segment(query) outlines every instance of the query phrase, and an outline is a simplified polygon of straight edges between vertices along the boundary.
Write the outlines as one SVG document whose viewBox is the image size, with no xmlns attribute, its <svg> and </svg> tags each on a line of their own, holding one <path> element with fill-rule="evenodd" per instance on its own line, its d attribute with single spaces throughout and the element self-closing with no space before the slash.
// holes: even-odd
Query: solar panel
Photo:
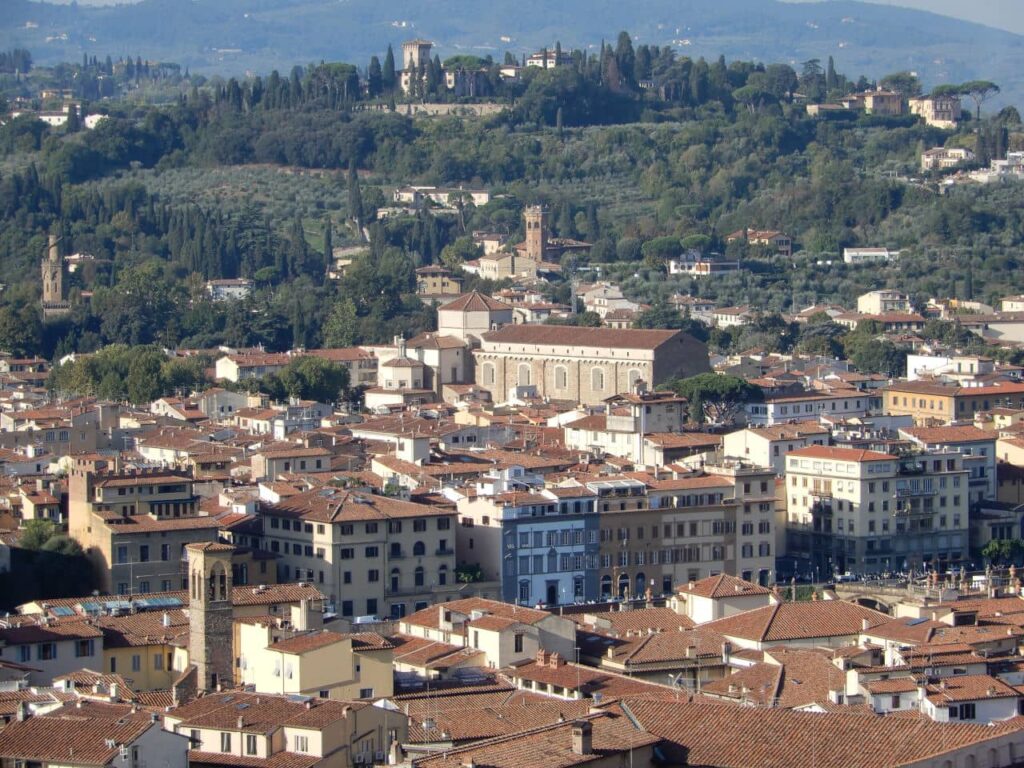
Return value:
<svg viewBox="0 0 1024 768">
<path fill-rule="evenodd" d="M 51 612 L 56 616 L 60 617 L 71 616 L 75 613 L 73 609 L 69 607 L 63 606 L 59 606 L 51 609 Z"/>
<path fill-rule="evenodd" d="M 915 618 L 906 622 L 906 626 L 914 626 L 923 623 L 929 620 L 926 618 Z"/>
<path fill-rule="evenodd" d="M 88 602 L 81 603 L 82 610 L 88 613 L 100 613 L 103 609 L 103 605 L 97 602 L 90 601 Z"/>
</svg>

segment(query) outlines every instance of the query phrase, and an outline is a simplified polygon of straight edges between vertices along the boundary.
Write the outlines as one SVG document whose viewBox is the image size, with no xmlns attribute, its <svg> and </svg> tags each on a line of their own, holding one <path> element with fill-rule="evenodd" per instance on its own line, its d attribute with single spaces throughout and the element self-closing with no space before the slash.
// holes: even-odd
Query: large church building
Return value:
<svg viewBox="0 0 1024 768">
<path fill-rule="evenodd" d="M 474 351 L 476 384 L 490 392 L 496 401 L 503 401 L 512 389 L 518 387 L 535 387 L 537 396 L 563 400 L 575 400 L 584 404 L 597 404 L 618 393 L 631 391 L 638 378 L 652 387 L 674 378 L 695 375 L 710 370 L 707 346 L 682 331 L 595 328 L 548 325 L 509 325 L 482 335 L 479 349 Z"/>
</svg>

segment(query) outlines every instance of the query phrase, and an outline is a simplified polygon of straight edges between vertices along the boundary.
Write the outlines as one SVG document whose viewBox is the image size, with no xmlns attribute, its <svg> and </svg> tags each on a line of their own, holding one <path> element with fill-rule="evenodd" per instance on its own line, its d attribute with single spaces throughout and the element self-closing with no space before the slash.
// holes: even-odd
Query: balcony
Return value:
<svg viewBox="0 0 1024 768">
<path fill-rule="evenodd" d="M 824 499 L 832 499 L 833 495 L 831 489 L 812 488 L 808 491 L 808 495 L 815 498 Z"/>
<path fill-rule="evenodd" d="M 932 497 L 937 495 L 939 491 L 932 489 L 896 488 L 894 496 L 898 499 L 924 497 Z"/>
<path fill-rule="evenodd" d="M 915 507 L 909 504 L 898 504 L 892 514 L 894 518 L 905 519 L 930 518 L 938 511 L 933 508 Z"/>
<path fill-rule="evenodd" d="M 439 548 L 435 550 L 435 556 L 454 556 L 455 552 L 453 548 L 447 547 L 449 548 Z"/>
</svg>

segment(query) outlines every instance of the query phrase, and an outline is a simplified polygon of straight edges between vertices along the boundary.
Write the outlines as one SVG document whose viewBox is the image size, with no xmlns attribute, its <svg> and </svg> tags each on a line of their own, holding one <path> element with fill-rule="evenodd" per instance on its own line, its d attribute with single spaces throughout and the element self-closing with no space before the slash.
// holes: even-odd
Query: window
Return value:
<svg viewBox="0 0 1024 768">
<path fill-rule="evenodd" d="M 374 522 L 366 523 L 365 528 L 367 534 L 376 534 L 378 531 L 378 523 Z"/>
<path fill-rule="evenodd" d="M 524 648 L 524 635 L 520 633 L 514 634 L 514 653 L 522 653 Z"/>
<path fill-rule="evenodd" d="M 154 670 L 159 671 L 163 671 L 164 667 L 164 657 L 162 653 L 157 653 L 153 655 L 154 666 Z"/>
<path fill-rule="evenodd" d="M 531 366 L 527 363 L 523 363 L 518 366 L 518 386 L 529 386 L 531 383 Z"/>
<path fill-rule="evenodd" d="M 132 671 L 137 672 L 141 670 L 141 656 L 137 654 L 132 655 L 131 663 Z"/>
<path fill-rule="evenodd" d="M 425 553 L 425 546 L 422 541 L 418 541 L 414 543 L 413 550 L 413 556 L 423 556 Z"/>
<path fill-rule="evenodd" d="M 252 734 L 246 734 L 246 755 L 257 755 L 257 739 L 256 735 Z"/>
<path fill-rule="evenodd" d="M 302 753 L 307 753 L 309 749 L 308 742 L 308 737 L 296 735 L 294 738 L 294 751 Z"/>
<path fill-rule="evenodd" d="M 591 374 L 591 386 L 594 391 L 604 391 L 605 387 L 605 378 L 603 369 L 599 368 L 593 368 Z"/>
<path fill-rule="evenodd" d="M 554 379 L 555 383 L 555 388 L 563 390 L 568 388 L 568 374 L 567 369 L 563 366 L 556 366 Z"/>
<path fill-rule="evenodd" d="M 352 571 L 343 571 L 343 584 L 352 584 Z"/>
<path fill-rule="evenodd" d="M 976 704 L 972 702 L 961 704 L 959 708 L 959 719 L 964 720 L 971 720 L 976 719 Z"/>
<path fill-rule="evenodd" d="M 19 662 L 23 663 L 27 663 L 31 661 L 31 645 L 20 645 L 19 648 L 18 658 Z"/>
<path fill-rule="evenodd" d="M 493 363 L 484 363 L 482 367 L 482 379 L 484 385 L 493 385 L 495 382 L 495 367 Z"/>
<path fill-rule="evenodd" d="M 376 546 L 367 546 L 364 553 L 366 558 L 377 558 L 379 555 L 379 548 Z"/>
<path fill-rule="evenodd" d="M 437 530 L 450 530 L 451 523 L 451 519 L 447 517 L 442 518 L 437 518 Z"/>
<path fill-rule="evenodd" d="M 359 699 L 368 699 L 373 698 L 374 694 L 374 688 L 361 688 L 359 694 Z"/>
<path fill-rule="evenodd" d="M 221 752 L 228 753 L 231 751 L 232 734 L 229 732 L 221 732 Z"/>
<path fill-rule="evenodd" d="M 139 550 L 139 562 L 149 562 L 149 545 L 140 545 Z"/>
<path fill-rule="evenodd" d="M 341 604 L 341 615 L 345 617 L 350 617 L 354 614 L 353 601 L 351 600 L 344 600 Z"/>
<path fill-rule="evenodd" d="M 57 648 L 55 643 L 42 643 L 37 646 L 37 659 L 42 661 L 49 660 L 55 660 L 57 657 Z"/>
<path fill-rule="evenodd" d="M 84 639 L 75 641 L 75 653 L 76 657 L 84 657 L 93 656 L 94 650 L 93 639 Z"/>
<path fill-rule="evenodd" d="M 379 570 L 375 569 L 369 569 L 367 577 L 369 582 L 374 583 L 379 582 L 380 578 L 380 574 Z"/>
<path fill-rule="evenodd" d="M 413 522 L 413 532 L 426 532 L 426 519 L 415 519 Z"/>
<path fill-rule="evenodd" d="M 123 564 L 128 562 L 128 545 L 118 545 L 116 552 L 116 564 Z"/>
</svg>

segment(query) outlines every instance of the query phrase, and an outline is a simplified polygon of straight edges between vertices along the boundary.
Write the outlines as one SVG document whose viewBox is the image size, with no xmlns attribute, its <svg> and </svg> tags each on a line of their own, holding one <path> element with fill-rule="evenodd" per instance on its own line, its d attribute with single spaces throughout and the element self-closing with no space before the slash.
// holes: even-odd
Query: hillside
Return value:
<svg viewBox="0 0 1024 768">
<path fill-rule="evenodd" d="M 142 56 L 177 61 L 197 72 L 227 74 L 290 68 L 294 64 L 328 59 L 365 63 L 371 55 L 414 35 L 435 40 L 442 55 L 464 50 L 501 57 L 506 50 L 523 53 L 560 40 L 565 47 L 598 46 L 609 30 L 627 29 L 641 42 L 668 44 L 675 41 L 686 55 L 798 62 L 833 55 L 839 68 L 873 77 L 908 68 L 919 72 L 926 85 L 977 78 L 994 79 L 1004 87 L 1002 103 L 1018 101 L 1024 93 L 1024 75 L 1016 65 L 1024 54 L 1024 37 L 920 11 L 858 2 L 790 4 L 769 0 L 640 0 L 628 4 L 610 0 L 502 0 L 473 6 L 471 13 L 460 0 L 431 0 L 430 4 L 399 0 L 386 4 L 365 0 L 145 0 L 132 6 L 92 7 L 7 0 L 0 26 L 0 47 L 29 47 L 40 64 L 79 59 L 83 53 Z"/>
</svg>

